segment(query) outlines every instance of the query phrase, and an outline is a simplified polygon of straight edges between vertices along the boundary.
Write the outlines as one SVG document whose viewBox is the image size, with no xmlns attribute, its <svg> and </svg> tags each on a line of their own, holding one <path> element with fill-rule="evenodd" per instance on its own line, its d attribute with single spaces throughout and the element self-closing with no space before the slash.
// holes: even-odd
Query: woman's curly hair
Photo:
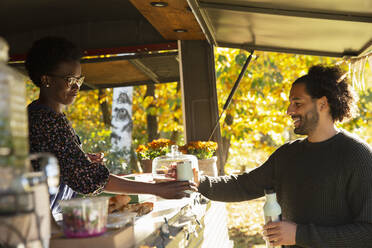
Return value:
<svg viewBox="0 0 372 248">
<path fill-rule="evenodd" d="M 61 37 L 46 37 L 41 39 L 34 42 L 32 46 L 27 55 L 25 65 L 30 78 L 36 86 L 41 87 L 41 77 L 56 70 L 60 63 L 63 62 L 80 61 L 82 54 L 81 50 L 73 43 L 66 39 Z"/>
<path fill-rule="evenodd" d="M 357 108 L 355 103 L 357 99 L 356 95 L 354 91 L 347 81 L 346 73 L 337 66 L 327 66 L 317 65 L 310 68 L 308 74 L 297 79 L 293 84 L 300 83 L 305 83 L 307 92 L 313 99 L 318 99 L 324 96 L 327 97 L 328 103 L 330 107 L 330 113 L 334 121 L 342 121 L 353 117 L 357 113 Z"/>
</svg>

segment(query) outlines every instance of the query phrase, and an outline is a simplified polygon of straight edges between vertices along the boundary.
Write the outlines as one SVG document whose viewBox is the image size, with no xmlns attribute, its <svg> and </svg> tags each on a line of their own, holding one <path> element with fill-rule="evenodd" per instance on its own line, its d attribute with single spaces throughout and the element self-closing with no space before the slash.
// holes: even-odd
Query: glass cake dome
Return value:
<svg viewBox="0 0 372 248">
<path fill-rule="evenodd" d="M 157 182 L 177 180 L 181 181 L 188 180 L 193 181 L 197 181 L 198 173 L 199 173 L 197 157 L 193 155 L 186 154 L 182 154 L 182 153 L 178 151 L 178 146 L 174 144 L 171 148 L 171 152 L 163 156 L 158 157 L 153 160 L 152 169 L 152 173 L 154 181 Z"/>
</svg>

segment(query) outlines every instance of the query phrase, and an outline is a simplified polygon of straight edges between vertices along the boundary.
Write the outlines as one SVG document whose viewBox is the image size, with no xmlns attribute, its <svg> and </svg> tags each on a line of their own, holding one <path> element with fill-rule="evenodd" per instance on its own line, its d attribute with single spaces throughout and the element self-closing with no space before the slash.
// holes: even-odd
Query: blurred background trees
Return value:
<svg viewBox="0 0 372 248">
<path fill-rule="evenodd" d="M 288 96 L 291 84 L 295 79 L 307 73 L 309 67 L 316 64 L 335 64 L 343 61 L 340 59 L 278 53 L 255 52 L 257 58 L 252 61 L 245 75 L 242 80 L 230 106 L 220 121 L 223 140 L 224 154 L 222 159 L 226 160 L 225 173 L 238 173 L 249 170 L 261 164 L 279 146 L 289 140 L 297 138 L 293 131 L 292 122 L 286 115 L 286 109 L 288 105 Z M 136 158 L 134 151 L 140 144 L 144 144 L 156 138 L 168 138 L 180 145 L 184 144 L 182 106 L 180 84 L 176 83 L 136 86 L 133 90 L 133 113 L 132 148 L 129 152 L 130 162 L 123 159 L 128 156 L 122 152 L 111 152 L 111 121 L 112 89 L 93 90 L 80 92 L 76 102 L 66 110 L 66 114 L 79 135 L 83 143 L 83 147 L 86 152 L 99 152 L 104 151 L 107 159 L 106 164 L 113 173 L 131 173 L 136 167 Z M 260 198 L 249 202 L 231 203 L 226 204 L 230 239 L 234 240 L 234 247 L 263 247 L 264 242 L 261 235 L 263 219 L 261 212 L 264 201 Z M 248 55 L 247 51 L 220 48 L 216 48 L 215 52 L 219 114 Z M 356 89 L 360 99 L 358 103 L 360 115 L 352 120 L 337 125 L 358 135 L 372 146 L 372 72 L 369 64 L 365 71 L 366 89 Z M 28 81 L 27 86 L 28 103 L 37 97 L 39 90 Z M 348 65 L 341 64 L 346 70 Z"/>
<path fill-rule="evenodd" d="M 225 171 L 229 173 L 241 172 L 257 166 L 263 162 L 268 156 L 272 152 L 286 141 L 296 138 L 292 131 L 292 123 L 286 115 L 286 110 L 288 103 L 288 96 L 291 84 L 295 79 L 307 73 L 309 67 L 316 64 L 333 64 L 341 62 L 341 59 L 278 53 L 260 52 L 255 52 L 256 57 L 250 64 L 228 109 L 220 121 L 223 140 L 223 146 L 225 153 L 223 158 L 226 162 Z M 176 83 L 135 86 L 133 90 L 133 119 L 132 142 L 131 157 L 130 161 L 123 160 L 123 153 L 110 153 L 111 147 L 111 119 L 112 89 L 106 89 L 86 91 L 81 92 L 73 105 L 66 110 L 66 114 L 82 140 L 84 151 L 89 152 L 104 152 L 107 159 L 106 163 L 112 171 L 129 173 L 135 167 L 136 159 L 134 151 L 138 145 L 144 144 L 157 138 L 168 138 L 180 145 L 184 144 L 182 106 L 180 84 Z M 216 48 L 215 52 L 217 81 L 217 89 L 220 112 L 248 55 L 246 51 L 234 49 Z M 365 68 L 366 88 L 363 90 L 357 89 L 360 99 L 358 103 L 360 115 L 356 118 L 339 126 L 357 134 L 372 145 L 372 90 L 371 69 Z M 36 99 L 39 90 L 28 81 L 27 86 L 28 103 Z"/>
<path fill-rule="evenodd" d="M 342 63 L 342 59 L 335 58 L 264 52 L 255 52 L 257 59 L 251 62 L 245 76 L 242 80 L 230 106 L 221 123 L 226 159 L 225 171 L 229 173 L 240 172 L 258 166 L 279 146 L 285 142 L 300 137 L 293 133 L 293 123 L 286 114 L 288 103 L 288 97 L 292 82 L 297 78 L 305 74 L 312 65 L 321 64 L 333 65 L 337 63 L 347 70 L 347 63 Z M 217 85 L 220 111 L 248 55 L 246 51 L 221 48 L 216 48 L 216 71 L 218 80 Z M 338 126 L 355 133 L 372 144 L 372 128 L 367 123 L 371 123 L 372 97 L 371 69 L 365 68 L 366 90 L 356 89 L 360 99 L 358 103 L 360 115 L 356 118 L 342 124 L 337 124 Z"/>
</svg>

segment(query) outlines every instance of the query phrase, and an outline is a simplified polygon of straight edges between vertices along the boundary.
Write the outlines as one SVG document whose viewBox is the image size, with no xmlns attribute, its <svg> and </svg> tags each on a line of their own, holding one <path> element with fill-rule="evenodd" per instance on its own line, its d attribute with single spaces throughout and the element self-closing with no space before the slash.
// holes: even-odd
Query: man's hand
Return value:
<svg viewBox="0 0 372 248">
<path fill-rule="evenodd" d="M 153 189 L 154 189 L 154 193 L 159 196 L 166 199 L 177 199 L 185 197 L 187 197 L 191 194 L 185 192 L 186 190 L 197 191 L 196 185 L 194 182 L 190 181 L 172 181 L 168 182 L 163 182 L 154 184 Z"/>
<path fill-rule="evenodd" d="M 296 241 L 296 233 L 297 227 L 296 223 L 291 222 L 287 221 L 281 221 L 279 222 L 271 222 L 267 224 L 263 227 L 264 229 L 263 234 L 266 240 L 268 240 L 272 246 L 285 245 L 295 245 Z"/>
</svg>

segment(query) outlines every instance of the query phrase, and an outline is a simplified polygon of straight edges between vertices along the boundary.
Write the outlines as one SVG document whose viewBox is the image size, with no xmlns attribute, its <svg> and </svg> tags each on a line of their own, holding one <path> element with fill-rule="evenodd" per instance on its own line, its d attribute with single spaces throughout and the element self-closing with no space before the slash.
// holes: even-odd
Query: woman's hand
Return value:
<svg viewBox="0 0 372 248">
<path fill-rule="evenodd" d="M 184 191 L 189 190 L 197 192 L 196 184 L 194 182 L 190 181 L 170 181 L 168 182 L 163 182 L 154 184 L 154 194 L 166 199 L 179 199 L 184 197 L 188 197 L 190 194 Z"/>
<path fill-rule="evenodd" d="M 86 153 L 86 154 L 91 161 L 91 162 L 96 163 L 103 163 L 104 153 Z"/>
</svg>

